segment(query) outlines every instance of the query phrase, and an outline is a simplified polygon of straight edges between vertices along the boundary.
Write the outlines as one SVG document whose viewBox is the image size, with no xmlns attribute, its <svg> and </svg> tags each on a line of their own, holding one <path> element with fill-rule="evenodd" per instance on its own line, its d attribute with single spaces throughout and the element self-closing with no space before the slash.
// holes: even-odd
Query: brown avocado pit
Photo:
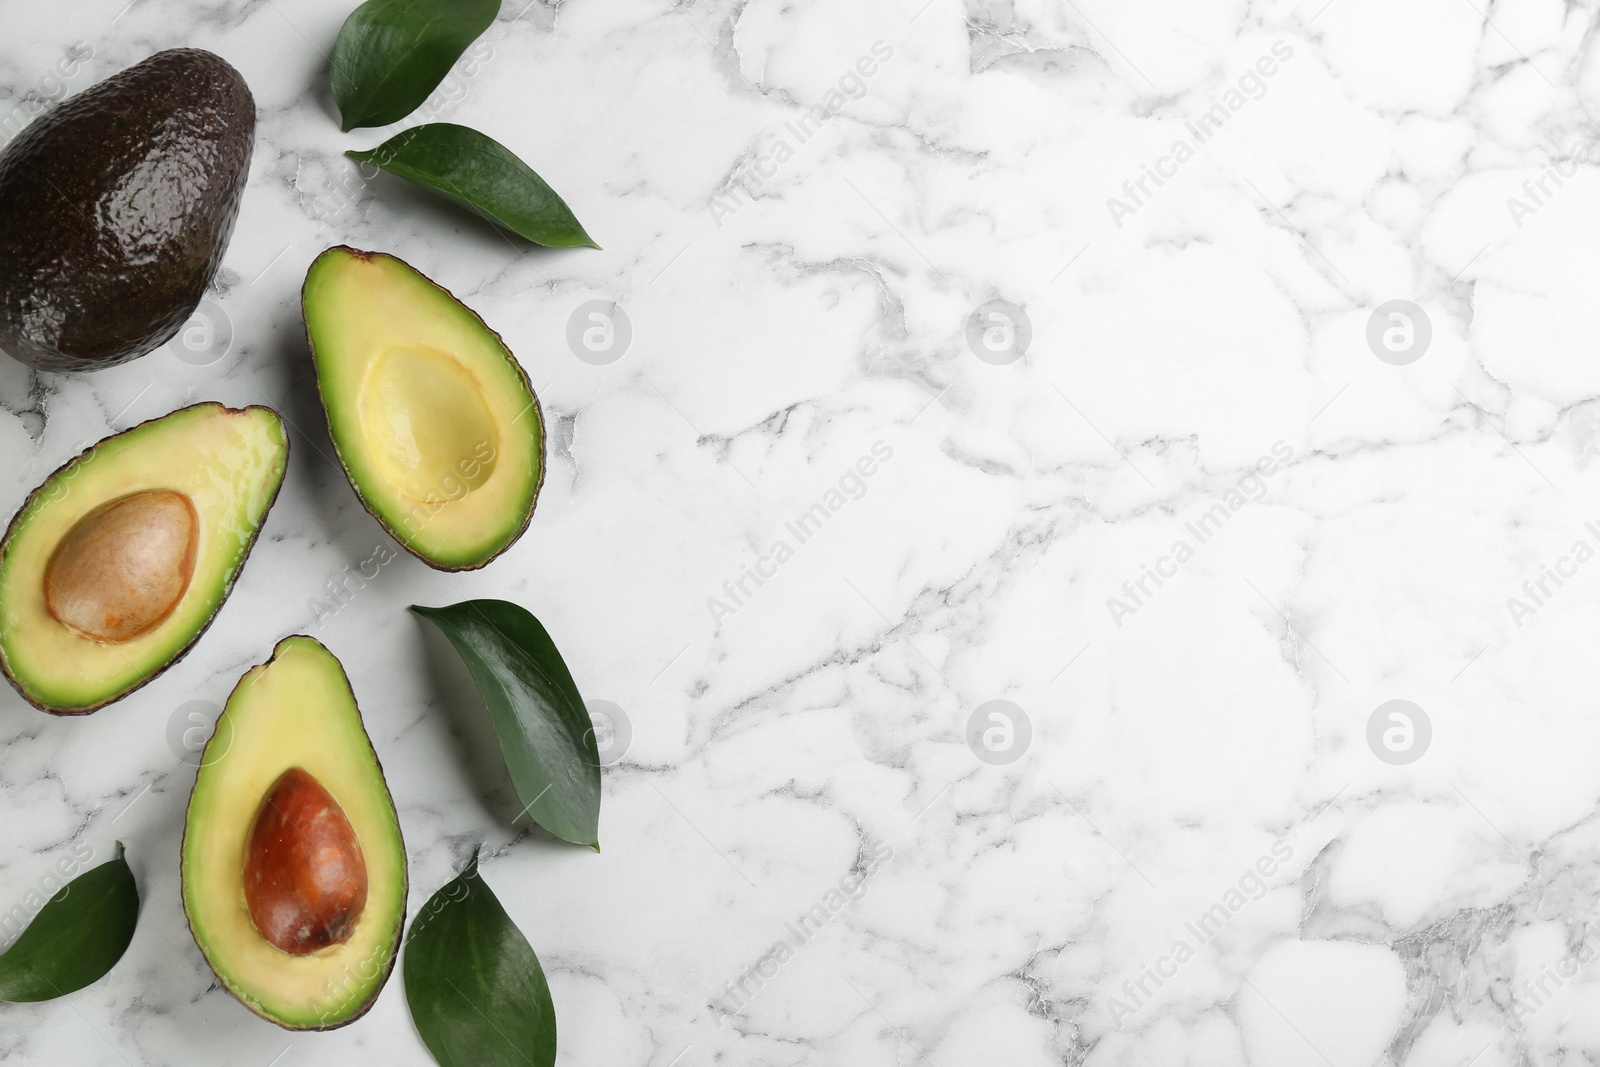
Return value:
<svg viewBox="0 0 1600 1067">
<path fill-rule="evenodd" d="M 94 509 L 75 523 L 55 548 L 44 575 L 44 598 L 49 615 L 77 634 L 102 643 L 116 644 L 134 640 L 159 626 L 183 598 L 194 572 L 200 520 L 188 495 L 170 490 L 148 490 L 123 496 Z"/>
<path fill-rule="evenodd" d="M 364 908 L 368 891 L 367 866 L 357 837 L 341 806 L 313 776 L 298 766 L 287 769 L 267 792 L 258 811 L 247 842 L 243 871 L 244 893 L 251 919 L 264 939 L 284 953 L 302 956 L 348 940 Z"/>
</svg>

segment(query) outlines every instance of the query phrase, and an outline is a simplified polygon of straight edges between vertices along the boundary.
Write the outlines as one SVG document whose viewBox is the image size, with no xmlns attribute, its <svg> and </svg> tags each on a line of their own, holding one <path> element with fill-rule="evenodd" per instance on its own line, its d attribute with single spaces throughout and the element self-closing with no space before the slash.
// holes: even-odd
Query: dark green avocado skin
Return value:
<svg viewBox="0 0 1600 1067">
<path fill-rule="evenodd" d="M 254 143 L 255 103 L 242 75 L 221 57 L 198 48 L 162 51 L 74 96 L 33 122 L 0 153 L 0 348 L 24 364 L 46 370 L 86 370 L 121 364 L 169 341 L 192 314 L 220 264 L 236 218 Z"/>
</svg>

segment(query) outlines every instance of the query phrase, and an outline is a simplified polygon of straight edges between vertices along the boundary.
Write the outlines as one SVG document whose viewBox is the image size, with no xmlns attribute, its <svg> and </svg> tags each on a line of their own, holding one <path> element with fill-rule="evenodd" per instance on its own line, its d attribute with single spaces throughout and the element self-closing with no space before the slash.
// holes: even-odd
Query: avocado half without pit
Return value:
<svg viewBox="0 0 1600 1067">
<path fill-rule="evenodd" d="M 90 712 L 146 684 L 183 655 L 207 627 L 230 592 L 285 475 L 288 443 L 279 415 L 264 406 L 232 410 L 216 403 L 203 403 L 176 411 L 100 441 L 53 473 L 29 497 L 0 541 L 0 668 L 22 696 L 43 710 L 66 714 Z"/>
<path fill-rule="evenodd" d="M 248 671 L 233 690 L 203 754 L 188 808 L 181 860 L 182 898 L 194 939 L 223 985 L 253 1012 L 287 1029 L 330 1029 L 354 1021 L 372 1005 L 392 969 L 400 943 L 407 889 L 406 855 L 395 808 L 345 673 L 336 657 L 311 637 L 293 636 L 279 643 L 269 661 Z"/>
<path fill-rule="evenodd" d="M 540 407 L 526 375 L 498 334 L 451 294 L 394 256 L 337 246 L 322 253 L 309 268 L 301 299 L 320 392 L 336 454 L 363 505 L 403 547 L 430 565 L 445 571 L 483 567 L 516 541 L 528 526 L 544 474 L 544 427 Z"/>
</svg>

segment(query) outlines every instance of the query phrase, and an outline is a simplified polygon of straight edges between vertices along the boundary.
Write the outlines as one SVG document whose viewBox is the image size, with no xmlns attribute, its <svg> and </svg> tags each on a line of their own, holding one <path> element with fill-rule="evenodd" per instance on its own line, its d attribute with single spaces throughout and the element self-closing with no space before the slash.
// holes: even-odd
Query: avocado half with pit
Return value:
<svg viewBox="0 0 1600 1067">
<path fill-rule="evenodd" d="M 393 802 L 346 675 L 336 657 L 310 636 L 293 636 L 278 643 L 270 660 L 249 670 L 235 686 L 204 750 L 187 812 L 181 863 L 182 902 L 196 943 L 224 987 L 253 1012 L 289 1030 L 327 1030 L 352 1022 L 370 1008 L 388 978 L 400 945 L 407 892 L 406 854 Z"/>
<path fill-rule="evenodd" d="M 544 427 L 540 407 L 526 375 L 498 334 L 451 294 L 394 256 L 337 246 L 322 253 L 309 268 L 302 295 L 303 313 L 334 450 L 362 504 L 402 546 L 433 567 L 451 571 L 481 568 L 513 544 L 528 527 L 544 474 Z"/>
<path fill-rule="evenodd" d="M 269 408 L 253 406 L 238 410 L 204 402 L 154 419 L 100 441 L 50 475 L 29 497 L 0 542 L 0 669 L 24 698 L 45 711 L 66 714 L 91 712 L 145 685 L 182 656 L 207 628 L 230 592 L 279 489 L 286 469 L 288 442 L 280 417 Z"/>
</svg>

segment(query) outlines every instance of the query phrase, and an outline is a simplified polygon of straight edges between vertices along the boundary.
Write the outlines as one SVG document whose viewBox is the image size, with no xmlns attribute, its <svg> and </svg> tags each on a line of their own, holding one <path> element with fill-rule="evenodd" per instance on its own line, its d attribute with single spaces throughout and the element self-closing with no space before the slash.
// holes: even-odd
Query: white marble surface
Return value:
<svg viewBox="0 0 1600 1067">
<path fill-rule="evenodd" d="M 296 0 L 93 0 L 10 6 L 0 16 L 0 125 L 21 114 L 75 41 L 94 53 L 67 83 L 74 91 L 164 46 L 208 46 L 241 67 L 260 102 L 260 136 L 241 220 L 215 295 L 234 337 L 225 357 L 198 368 L 165 351 L 93 377 L 38 374 L 0 360 L 0 503 L 7 510 L 82 443 L 192 401 L 272 402 L 296 428 L 287 484 L 230 604 L 187 660 L 132 698 L 83 720 L 52 719 L 0 694 L 0 895 L 20 903 L 58 861 L 125 841 L 146 902 L 135 942 L 110 977 L 58 1003 L 0 1007 L 0 1058 L 24 1064 L 325 1065 L 428 1062 L 394 979 L 369 1017 L 332 1034 L 286 1034 L 252 1016 L 219 989 L 190 939 L 178 904 L 177 847 L 192 773 L 167 740 L 188 701 L 218 702 L 281 635 L 310 629 L 347 664 L 398 805 L 411 857 L 413 912 L 480 840 L 494 851 L 483 872 L 535 945 L 552 980 L 563 1064 L 1555 1065 L 1600 1056 L 1600 810 L 1600 576 L 1595 454 L 1600 451 L 1600 177 L 1590 159 L 1600 92 L 1593 0 L 1168 0 L 829 0 L 690 3 L 513 0 L 428 115 L 481 127 L 518 151 L 564 194 L 605 251 L 531 252 L 384 176 L 365 181 L 339 153 L 385 135 L 337 132 L 322 59 L 350 5 Z M 305 266 L 338 241 L 398 253 L 458 293 L 504 334 L 538 386 L 551 431 L 549 476 L 531 530 L 487 571 L 451 577 L 400 555 L 318 627 L 313 598 L 388 542 L 331 463 L 295 301 Z M 405 604 L 514 598 L 548 623 L 586 695 L 626 709 L 632 746 L 606 773 L 600 856 L 527 832 L 466 674 Z M 1033 335 L 1024 359 L 1003 366 L 975 358 L 965 334 L 973 309 L 996 298 L 1025 307 Z M 595 367 L 567 348 L 567 318 L 587 300 L 619 301 L 633 329 L 621 360 Z M 1001 698 L 1026 710 L 1032 741 L 1013 764 L 980 762 L 963 738 L 975 708 Z M 1380 361 L 1365 339 L 1373 310 L 1394 299 L 1424 307 L 1433 339 L 1409 366 Z M 1424 708 L 1433 738 L 1418 760 L 1393 766 L 1368 747 L 1368 718 L 1393 698 Z M 821 902 L 830 920 L 798 949 L 775 949 L 798 914 Z M 893 455 L 835 501 L 828 494 L 878 442 Z M 830 517 L 803 545 L 785 526 L 821 501 Z M 759 564 L 774 575 L 733 602 L 722 588 Z M 838 109 L 804 135 L 786 125 L 831 102 Z M 829 889 L 871 868 L 854 901 Z"/>
</svg>

